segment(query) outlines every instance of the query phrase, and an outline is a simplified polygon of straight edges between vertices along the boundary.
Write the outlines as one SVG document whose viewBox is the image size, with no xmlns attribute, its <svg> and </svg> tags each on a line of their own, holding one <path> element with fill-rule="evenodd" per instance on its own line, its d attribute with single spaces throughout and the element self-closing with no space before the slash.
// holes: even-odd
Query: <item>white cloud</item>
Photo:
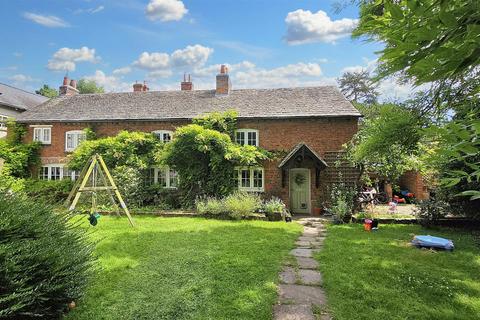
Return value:
<svg viewBox="0 0 480 320">
<path fill-rule="evenodd" d="M 78 49 L 73 49 L 64 47 L 55 52 L 53 56 L 49 61 L 47 67 L 49 70 L 60 71 L 74 71 L 76 67 L 76 62 L 88 62 L 95 63 L 99 61 L 101 58 L 95 55 L 95 49 L 91 49 L 85 46 Z"/>
<path fill-rule="evenodd" d="M 202 67 L 206 62 L 211 54 L 213 53 L 213 49 L 196 44 L 198 45 L 188 46 L 186 48 L 177 50 L 171 54 L 159 52 L 143 52 L 136 61 L 134 61 L 132 65 L 138 68 L 150 71 L 151 75 L 154 75 L 153 71 L 157 71 L 155 76 L 157 77 L 161 76 L 166 77 L 168 73 L 172 74 L 172 68 L 179 68 L 186 67 L 190 69 L 194 69 Z"/>
<path fill-rule="evenodd" d="M 22 74 L 16 74 L 10 77 L 9 78 L 9 79 L 17 83 L 33 82 L 38 80 L 32 78 L 31 76 Z"/>
<path fill-rule="evenodd" d="M 179 0 L 151 0 L 146 8 L 146 13 L 147 17 L 151 20 L 159 20 L 163 22 L 170 21 L 177 21 L 181 19 L 188 11 L 185 6 L 183 2 Z"/>
<path fill-rule="evenodd" d="M 157 69 L 168 68 L 170 64 L 170 58 L 168 54 L 164 53 L 153 52 L 153 53 L 144 52 L 139 56 L 138 60 L 134 61 L 133 65 L 139 68 L 149 70 L 153 70 Z"/>
<path fill-rule="evenodd" d="M 172 65 L 176 67 L 191 66 L 201 66 L 205 64 L 209 57 L 214 51 L 212 48 L 205 47 L 197 44 L 193 46 L 188 46 L 184 49 L 180 49 L 173 52 L 171 56 Z"/>
<path fill-rule="evenodd" d="M 64 27 L 69 27 L 68 23 L 62 19 L 56 16 L 50 15 L 42 15 L 29 12 L 24 12 L 23 17 L 36 23 L 44 26 L 53 28 Z"/>
<path fill-rule="evenodd" d="M 161 78 L 167 78 L 169 77 L 174 73 L 170 70 L 157 70 L 155 71 L 150 72 L 147 74 L 147 78 L 150 80 L 155 80 Z"/>
<path fill-rule="evenodd" d="M 127 67 L 118 68 L 114 70 L 113 70 L 112 74 L 117 76 L 120 75 L 125 75 L 131 72 L 131 67 L 127 66 Z"/>
<path fill-rule="evenodd" d="M 328 78 L 322 76 L 322 71 L 320 65 L 316 63 L 301 63 L 291 64 L 271 69 L 256 68 L 252 68 L 245 70 L 241 70 L 232 74 L 232 79 L 233 87 L 240 88 L 265 88 L 311 86 L 334 84 L 335 80 Z"/>
<path fill-rule="evenodd" d="M 79 14 L 86 13 L 94 14 L 104 10 L 106 8 L 102 5 L 99 5 L 101 6 L 85 9 L 78 9 L 74 11 L 75 14 Z"/>
<path fill-rule="evenodd" d="M 112 75 L 108 76 L 104 72 L 100 70 L 96 70 L 94 75 L 87 76 L 83 78 L 95 81 L 97 85 L 104 87 L 106 92 L 121 92 L 132 91 L 130 84 L 121 80 L 121 79 L 117 77 Z"/>
<path fill-rule="evenodd" d="M 288 13 L 285 21 L 287 25 L 287 32 L 285 38 L 288 43 L 293 45 L 316 42 L 334 43 L 338 39 L 349 36 L 358 23 L 358 19 L 353 19 L 345 18 L 333 21 L 324 11 L 320 10 L 316 13 L 312 13 L 311 11 L 299 9 Z"/>
</svg>

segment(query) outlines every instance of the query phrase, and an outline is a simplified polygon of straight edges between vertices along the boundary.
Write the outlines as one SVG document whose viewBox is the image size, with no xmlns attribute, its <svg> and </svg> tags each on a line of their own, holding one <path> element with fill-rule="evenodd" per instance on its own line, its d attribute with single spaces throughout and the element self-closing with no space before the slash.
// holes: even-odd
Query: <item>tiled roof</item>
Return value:
<svg viewBox="0 0 480 320">
<path fill-rule="evenodd" d="M 71 122 L 90 121 L 141 120 L 157 120 L 190 119 L 208 112 L 234 109 L 238 112 L 239 118 L 283 118 L 306 117 L 358 117 L 362 115 L 344 97 L 335 86 L 323 86 L 321 87 L 270 89 L 249 89 L 233 90 L 227 95 L 216 95 L 214 90 L 133 92 L 97 94 L 83 94 L 71 96 L 64 96 L 49 100 L 36 108 L 20 115 L 17 120 L 24 122 L 44 122 L 67 121 Z"/>
<path fill-rule="evenodd" d="M 0 83 L 0 105 L 22 110 L 28 110 L 48 100 L 48 98 L 32 93 L 4 84 Z"/>
</svg>

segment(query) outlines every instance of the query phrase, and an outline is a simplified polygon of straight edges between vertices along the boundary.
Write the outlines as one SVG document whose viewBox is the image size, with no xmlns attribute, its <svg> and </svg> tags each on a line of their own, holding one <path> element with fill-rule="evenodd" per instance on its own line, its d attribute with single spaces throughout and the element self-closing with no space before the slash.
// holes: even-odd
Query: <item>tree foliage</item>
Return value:
<svg viewBox="0 0 480 320">
<path fill-rule="evenodd" d="M 231 136 L 236 126 L 236 118 L 233 112 L 228 112 L 224 114 L 213 113 L 194 120 L 194 124 L 181 127 L 175 131 L 175 138 L 171 143 L 167 144 L 164 151 L 159 156 L 162 162 L 177 170 L 180 177 L 180 188 L 184 193 L 184 204 L 191 206 L 198 196 L 208 196 L 219 197 L 224 196 L 232 192 L 235 186 L 235 182 L 233 178 L 234 167 L 237 165 L 242 166 L 251 166 L 258 165 L 261 161 L 269 158 L 269 153 L 255 146 L 242 146 L 233 142 Z"/>
<path fill-rule="evenodd" d="M 406 170 L 411 169 L 412 160 L 415 156 L 418 149 L 418 144 L 421 138 L 420 125 L 420 120 L 415 113 L 401 106 L 390 104 L 384 105 L 377 105 L 369 107 L 370 110 L 359 131 L 354 137 L 349 147 L 349 155 L 353 162 L 362 165 L 367 172 L 375 172 L 394 183 Z"/>
<path fill-rule="evenodd" d="M 59 319 L 66 310 L 69 303 L 82 297 L 93 270 L 94 259 L 92 253 L 95 246 L 89 242 L 85 229 L 70 221 L 70 217 L 65 214 L 54 211 L 41 202 L 33 200 L 25 196 L 0 192 L 0 319 Z"/>
<path fill-rule="evenodd" d="M 80 79 L 77 84 L 77 90 L 78 88 L 80 94 L 89 94 L 100 93 L 104 93 L 104 88 L 101 86 L 97 85 L 97 83 L 93 80 Z"/>
<path fill-rule="evenodd" d="M 386 47 L 380 52 L 378 73 L 379 78 L 398 75 L 418 85 L 429 84 L 432 88 L 418 100 L 420 109 L 436 118 L 440 115 L 448 112 L 452 114 L 454 122 L 448 123 L 451 119 L 443 117 L 446 123 L 436 123 L 433 129 L 443 131 L 440 135 L 447 139 L 440 139 L 436 148 L 439 158 L 445 159 L 437 163 L 443 164 L 439 169 L 446 184 L 447 189 L 457 187 L 461 184 L 478 179 L 477 173 L 479 145 L 473 142 L 466 133 L 472 125 L 469 119 L 480 119 L 479 93 L 480 89 L 479 70 L 480 58 L 480 2 L 469 0 L 434 0 L 424 1 L 408 0 L 392 1 L 384 0 L 372 1 L 360 1 L 360 23 L 353 36 L 359 37 L 363 36 L 372 41 L 381 41 Z M 474 197 L 480 189 L 469 189 L 468 184 L 459 190 L 461 195 Z M 454 141 L 463 136 L 468 138 L 465 143 L 452 144 L 448 141 Z M 468 153 L 458 158 L 468 147 Z M 452 167 L 453 163 L 461 166 Z M 474 138 L 478 139 L 478 132 Z"/>
<path fill-rule="evenodd" d="M 134 167 L 138 169 L 145 169 L 156 164 L 154 157 L 157 152 L 163 148 L 163 143 L 157 138 L 153 134 L 140 132 L 134 132 L 122 131 L 115 136 L 99 138 L 95 140 L 89 140 L 83 141 L 80 145 L 70 156 L 68 166 L 74 170 L 81 170 L 92 156 L 97 153 L 101 155 L 109 168 L 114 168 L 120 166 Z"/>
<path fill-rule="evenodd" d="M 45 84 L 40 89 L 35 91 L 35 93 L 49 98 L 53 98 L 58 96 L 58 92 L 56 89 L 52 88 Z"/>
<path fill-rule="evenodd" d="M 337 80 L 341 91 L 345 96 L 349 100 L 358 103 L 372 104 L 376 102 L 379 94 L 376 90 L 378 85 L 372 80 L 368 71 L 363 70 L 358 72 L 346 72 L 339 78 Z"/>
</svg>

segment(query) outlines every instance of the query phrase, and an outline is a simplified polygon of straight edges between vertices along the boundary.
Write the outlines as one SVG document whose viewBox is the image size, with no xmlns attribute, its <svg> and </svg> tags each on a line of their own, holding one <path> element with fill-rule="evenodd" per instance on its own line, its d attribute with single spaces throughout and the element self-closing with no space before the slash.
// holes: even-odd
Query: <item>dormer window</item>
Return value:
<svg viewBox="0 0 480 320">
<path fill-rule="evenodd" d="M 235 131 L 235 142 L 241 145 L 246 145 L 259 146 L 259 135 L 258 130 L 252 129 L 239 129 Z"/>
<path fill-rule="evenodd" d="M 157 136 L 159 140 L 166 143 L 166 142 L 170 142 L 172 140 L 173 132 L 168 130 L 158 130 L 151 132 L 156 136 Z"/>
<path fill-rule="evenodd" d="M 86 140 L 86 133 L 82 130 L 75 130 L 71 131 L 67 131 L 65 135 L 65 151 L 67 152 L 71 152 L 75 150 L 80 144 L 82 141 Z"/>
</svg>

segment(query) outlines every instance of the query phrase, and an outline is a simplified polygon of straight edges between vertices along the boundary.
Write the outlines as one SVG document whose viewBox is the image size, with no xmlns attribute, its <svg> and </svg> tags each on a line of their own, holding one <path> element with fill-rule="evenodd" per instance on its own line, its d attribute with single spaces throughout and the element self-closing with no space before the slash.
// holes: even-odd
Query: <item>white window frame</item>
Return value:
<svg viewBox="0 0 480 320">
<path fill-rule="evenodd" d="M 167 143 L 172 141 L 173 137 L 173 131 L 169 130 L 157 130 L 150 132 L 153 134 L 161 141 Z M 169 134 L 170 136 L 170 140 L 166 141 L 164 140 L 164 136 L 165 134 Z"/>
<path fill-rule="evenodd" d="M 265 172 L 263 167 L 234 167 L 237 172 L 237 177 L 236 181 L 238 186 L 238 190 L 242 191 L 253 192 L 264 192 L 265 188 Z M 260 187 L 254 187 L 254 172 L 257 171 L 261 171 L 262 175 L 262 186 Z M 249 182 L 250 186 L 248 187 L 242 187 L 242 171 L 243 171 L 248 169 L 249 173 Z"/>
<path fill-rule="evenodd" d="M 259 146 L 259 130 L 255 129 L 238 129 L 233 133 L 235 134 L 234 138 L 235 142 L 244 145 L 250 145 L 248 142 L 248 134 L 251 133 L 255 133 L 256 135 L 256 140 L 254 145 L 252 146 Z M 244 133 L 244 141 L 243 143 L 239 143 L 237 140 L 237 133 Z"/>
<path fill-rule="evenodd" d="M 78 178 L 78 172 L 74 170 L 69 170 L 69 175 L 66 175 L 68 168 L 65 167 L 65 164 L 44 164 L 46 165 L 41 165 L 40 169 L 39 167 L 38 178 L 41 180 L 62 180 L 66 178 L 70 178 L 73 182 L 74 181 Z M 52 168 L 60 168 L 59 173 L 59 179 L 52 179 L 53 175 L 52 176 L 53 170 Z M 42 179 L 43 174 L 42 173 L 43 168 L 47 168 L 47 170 L 46 179 Z"/>
<path fill-rule="evenodd" d="M 8 116 L 0 114 L 0 130 L 7 130 L 7 123 L 6 123 L 9 118 Z"/>
<path fill-rule="evenodd" d="M 161 173 L 165 173 L 165 186 L 163 186 L 163 188 L 170 189 L 177 189 L 178 187 L 179 180 L 178 176 L 178 172 L 176 173 L 177 177 L 177 184 L 176 186 L 172 186 L 171 181 L 171 172 L 173 171 L 175 172 L 172 168 L 172 170 L 167 166 L 163 166 L 165 167 L 155 167 L 150 169 L 154 169 L 154 179 L 153 184 L 158 184 L 160 183 L 160 179 Z"/>
<path fill-rule="evenodd" d="M 73 130 L 65 132 L 65 151 L 67 152 L 71 152 L 75 150 L 79 145 L 82 142 L 86 140 L 86 133 L 82 130 Z M 72 142 L 73 146 L 72 147 L 68 147 L 68 136 L 72 134 Z M 80 139 L 80 136 L 83 136 L 83 139 Z"/>
<path fill-rule="evenodd" d="M 32 140 L 41 142 L 41 144 L 45 144 L 47 145 L 51 144 L 52 129 L 52 125 L 33 125 L 33 135 Z M 48 132 L 48 139 L 45 139 L 45 132 Z M 38 132 L 38 137 L 37 135 Z"/>
</svg>

